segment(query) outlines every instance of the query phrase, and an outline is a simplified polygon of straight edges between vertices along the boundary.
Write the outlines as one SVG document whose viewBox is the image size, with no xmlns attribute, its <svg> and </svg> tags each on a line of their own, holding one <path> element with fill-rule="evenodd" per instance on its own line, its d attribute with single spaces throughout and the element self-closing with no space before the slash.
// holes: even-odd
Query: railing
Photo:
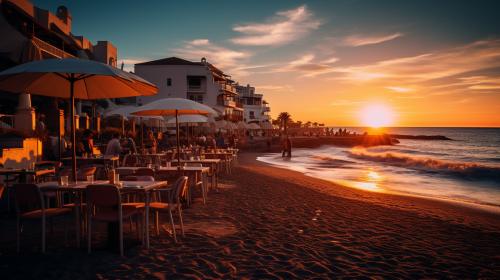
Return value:
<svg viewBox="0 0 500 280">
<path fill-rule="evenodd" d="M 40 39 L 36 37 L 31 38 L 35 44 L 43 51 L 49 54 L 58 58 L 75 58 L 75 56 L 64 51 Z"/>
<path fill-rule="evenodd" d="M 236 94 L 237 92 L 236 93 L 236 88 L 233 86 L 228 84 L 220 83 L 221 90 Z"/>
<path fill-rule="evenodd" d="M 236 102 L 231 100 L 224 100 L 224 106 L 229 107 L 236 107 Z"/>
</svg>

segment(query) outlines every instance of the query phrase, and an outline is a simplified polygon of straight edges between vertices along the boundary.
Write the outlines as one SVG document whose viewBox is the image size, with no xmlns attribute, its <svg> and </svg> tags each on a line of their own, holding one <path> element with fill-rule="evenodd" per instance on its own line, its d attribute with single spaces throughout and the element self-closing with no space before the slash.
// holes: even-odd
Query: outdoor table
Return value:
<svg viewBox="0 0 500 280">
<path fill-rule="evenodd" d="M 210 168 L 210 173 L 212 174 L 211 187 L 215 187 L 217 190 L 218 184 L 218 177 L 219 169 L 218 167 L 221 162 L 221 159 L 214 159 L 216 158 L 210 159 L 205 159 L 207 158 L 203 159 L 197 159 L 181 160 L 181 163 L 200 163 L 204 166 L 209 166 Z M 176 163 L 174 160 L 172 163 Z"/>
<path fill-rule="evenodd" d="M 195 185 L 198 180 L 198 178 L 202 178 L 204 180 L 203 174 L 208 174 L 210 171 L 210 167 L 203 167 L 185 166 L 180 169 L 176 166 L 171 166 L 169 167 L 161 167 L 158 169 L 152 169 L 156 172 L 158 171 L 171 173 L 176 174 L 180 173 L 185 174 L 192 174 L 195 179 L 190 185 Z M 119 167 L 115 169 L 119 174 L 121 170 L 122 171 L 132 171 L 132 176 L 135 171 L 145 167 Z M 188 207 L 191 202 L 191 192 L 188 187 Z"/>
<path fill-rule="evenodd" d="M 28 181 L 27 178 L 29 176 L 33 177 L 35 181 L 37 177 L 47 175 L 54 175 L 55 173 L 55 169 L 41 169 L 37 170 L 37 169 L 33 170 L 17 168 L 0 168 L 0 175 L 6 176 L 7 180 L 9 175 L 19 175 L 19 182 L 21 183 L 25 183 Z"/>
<path fill-rule="evenodd" d="M 231 172 L 231 163 L 233 159 L 233 153 L 229 152 L 206 152 L 204 153 L 205 157 L 213 159 L 219 159 L 225 162 L 226 171 L 229 175 Z"/>
<path fill-rule="evenodd" d="M 88 164 L 86 165 L 93 164 L 97 164 L 108 165 L 108 164 L 113 167 L 113 168 L 118 166 L 119 156 L 109 155 L 100 155 L 102 156 L 84 157 L 76 157 L 76 158 L 78 165 L 83 164 Z M 70 157 L 61 158 L 63 162 L 71 162 L 72 158 Z"/>
<path fill-rule="evenodd" d="M 166 181 L 120 181 L 121 185 L 120 190 L 122 194 L 127 193 L 125 194 L 132 193 L 143 194 L 145 202 L 145 229 L 146 237 L 145 246 L 148 250 L 150 246 L 149 237 L 149 218 L 150 196 L 150 192 L 155 189 L 166 187 L 168 182 Z M 50 182 L 37 184 L 43 192 L 48 191 L 74 192 L 77 196 L 75 200 L 75 216 L 79 217 L 79 209 L 81 205 L 80 202 L 81 194 L 86 191 L 86 187 L 91 184 L 86 181 L 71 182 L 66 186 L 60 186 L 58 182 Z M 77 244 L 80 245 L 80 223 L 77 221 Z M 108 236 L 115 236 L 113 227 L 117 225 L 111 225 L 108 228 Z M 109 181 L 99 180 L 101 181 L 94 181 L 94 184 L 109 184 Z"/>
</svg>

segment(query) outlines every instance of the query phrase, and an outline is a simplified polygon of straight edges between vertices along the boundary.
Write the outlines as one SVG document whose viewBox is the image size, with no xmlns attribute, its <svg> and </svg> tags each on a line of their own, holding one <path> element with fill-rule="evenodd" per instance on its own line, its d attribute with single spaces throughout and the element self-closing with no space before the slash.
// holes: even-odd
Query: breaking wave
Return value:
<svg viewBox="0 0 500 280">
<path fill-rule="evenodd" d="M 407 168 L 429 172 L 441 173 L 444 174 L 471 180 L 491 180 L 496 182 L 500 182 L 500 167 L 491 166 L 474 163 L 446 161 L 433 158 L 416 156 L 411 156 L 406 154 L 391 152 L 374 153 L 366 151 L 365 149 L 356 148 L 346 152 L 350 158 L 380 162 L 394 166 Z"/>
</svg>

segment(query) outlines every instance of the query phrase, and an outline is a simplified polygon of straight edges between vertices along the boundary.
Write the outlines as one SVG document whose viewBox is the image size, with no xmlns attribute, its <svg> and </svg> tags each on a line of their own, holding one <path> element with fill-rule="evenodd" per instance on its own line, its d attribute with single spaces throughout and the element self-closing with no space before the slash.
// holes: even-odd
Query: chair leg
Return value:
<svg viewBox="0 0 500 280">
<path fill-rule="evenodd" d="M 45 253 L 46 247 L 46 218 L 44 214 L 42 217 L 42 253 Z"/>
<path fill-rule="evenodd" d="M 179 218 L 181 227 L 181 231 L 183 238 L 185 235 L 183 221 L 182 215 L 182 211 L 180 205 L 179 205 L 177 211 L 178 209 Z"/>
<path fill-rule="evenodd" d="M 177 239 L 176 234 L 175 226 L 173 218 L 172 212 L 169 208 L 169 216 L 171 224 L 173 237 L 174 237 L 174 242 L 177 243 Z"/>
<path fill-rule="evenodd" d="M 16 234 L 17 240 L 16 238 L 17 244 L 16 244 L 17 246 L 17 253 L 20 253 L 20 246 L 21 224 L 19 217 L 17 217 L 16 228 Z"/>
<path fill-rule="evenodd" d="M 120 219 L 119 224 L 119 234 L 120 250 L 120 254 L 123 258 L 124 255 L 123 240 L 123 224 L 122 219 Z"/>
<path fill-rule="evenodd" d="M 154 214 L 155 218 L 155 225 L 156 235 L 158 236 L 160 235 L 159 226 L 159 212 L 157 211 L 156 210 Z"/>
<path fill-rule="evenodd" d="M 91 238 L 92 240 L 91 233 L 91 228 L 92 220 L 90 213 L 88 213 L 87 216 L 87 250 L 90 255 L 91 251 Z"/>
</svg>

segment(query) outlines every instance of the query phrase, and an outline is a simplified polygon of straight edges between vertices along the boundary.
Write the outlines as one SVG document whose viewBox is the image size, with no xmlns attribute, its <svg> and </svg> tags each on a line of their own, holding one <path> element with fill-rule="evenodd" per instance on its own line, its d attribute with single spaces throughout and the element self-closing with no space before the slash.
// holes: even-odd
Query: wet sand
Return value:
<svg viewBox="0 0 500 280">
<path fill-rule="evenodd" d="M 59 230 L 48 240 L 48 252 L 45 256 L 33 252 L 39 244 L 37 227 L 31 228 L 23 241 L 24 253 L 19 256 L 15 255 L 15 229 L 12 222 L 1 223 L 0 272 L 3 279 L 36 278 L 40 279 L 121 278 L 139 279 L 148 278 L 169 279 L 173 278 L 194 279 L 224 278 L 271 279 L 289 279 L 355 277 L 367 276 L 378 278 L 471 278 L 499 279 L 500 275 L 500 217 L 496 214 L 458 205 L 417 198 L 374 193 L 338 186 L 329 182 L 305 176 L 297 172 L 273 167 L 256 161 L 256 154 L 242 154 L 239 165 L 223 180 L 220 193 L 210 193 L 207 206 L 199 201 L 185 211 L 186 235 L 176 245 L 163 229 L 160 237 L 152 236 L 150 251 L 144 250 L 134 241 L 135 234 L 126 231 L 125 258 L 104 249 L 105 228 L 101 227 L 95 243 L 96 251 L 89 256 L 84 249 L 63 246 L 63 233 Z M 168 228 L 166 216 L 161 221 Z"/>
</svg>

